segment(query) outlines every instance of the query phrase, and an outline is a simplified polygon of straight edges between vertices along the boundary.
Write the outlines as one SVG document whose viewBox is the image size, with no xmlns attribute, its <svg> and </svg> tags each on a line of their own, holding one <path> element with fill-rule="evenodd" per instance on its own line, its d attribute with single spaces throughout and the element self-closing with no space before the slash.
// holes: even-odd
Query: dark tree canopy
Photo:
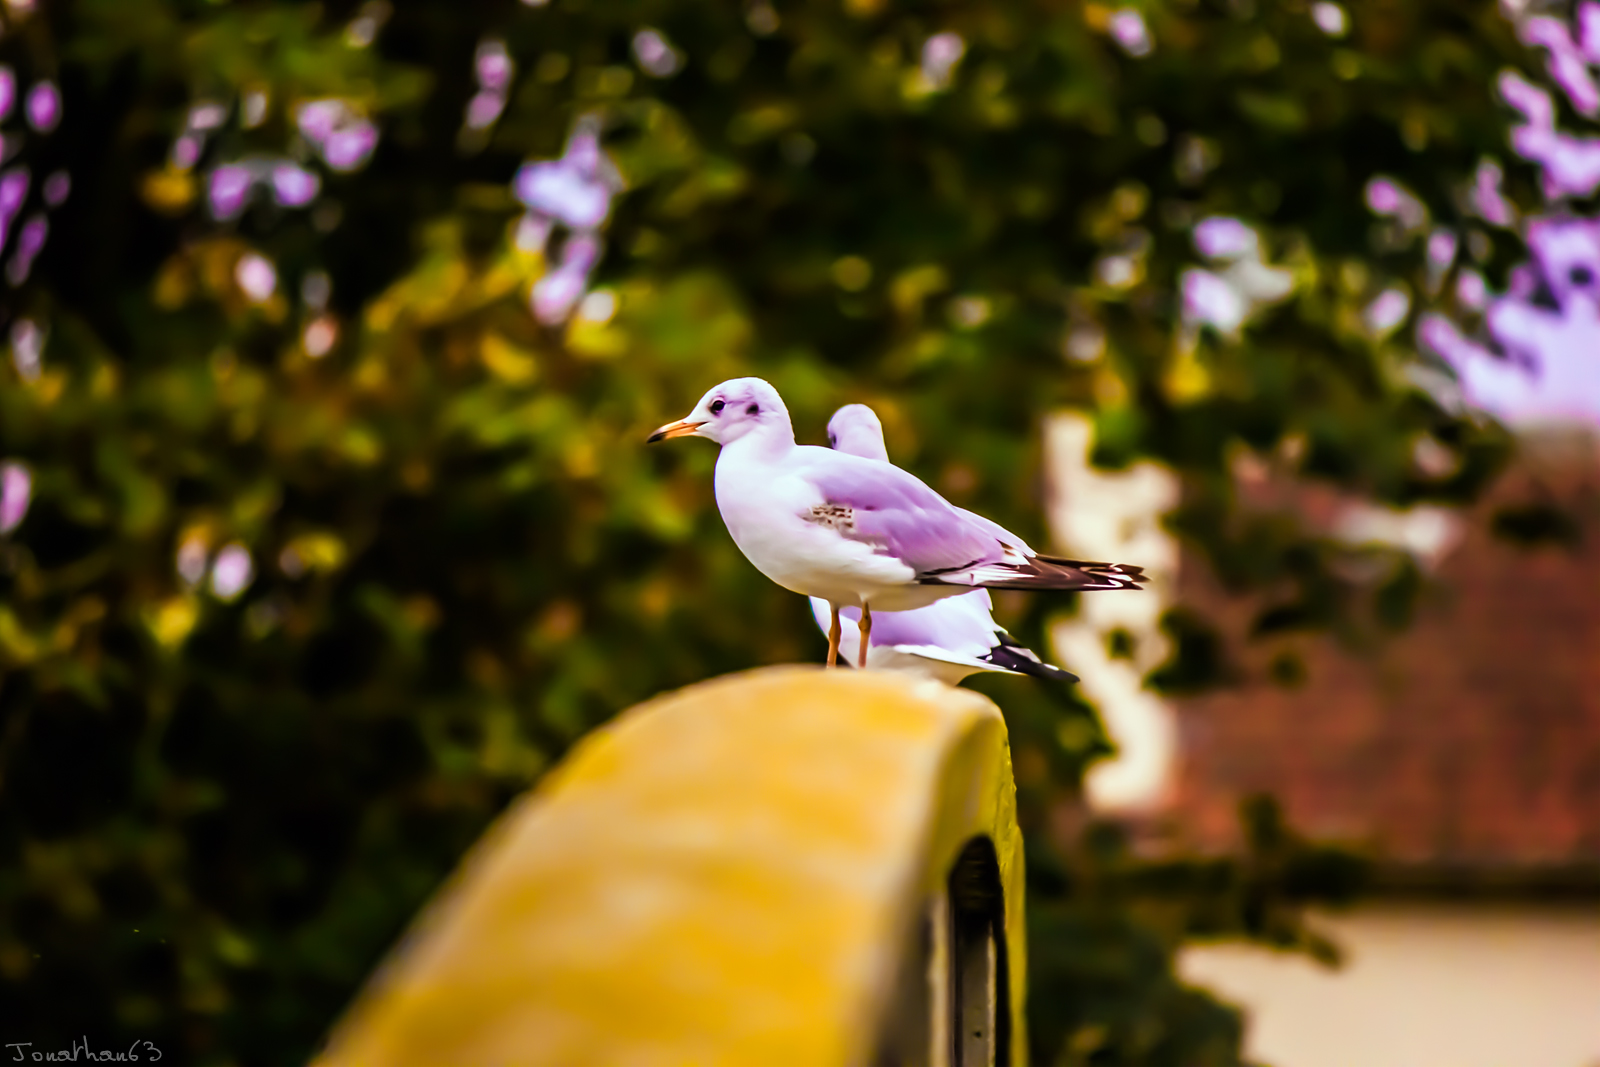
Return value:
<svg viewBox="0 0 1600 1067">
<path fill-rule="evenodd" d="M 0 187 L 24 190 L 6 223 L 8 367 L 0 368 L 0 447 L 15 524 L 0 510 L 0 986 L 8 1029 L 43 1047 L 153 1040 L 173 1062 L 282 1063 L 304 1058 L 409 916 L 493 815 L 586 731 L 642 698 L 728 670 L 822 655 L 805 602 L 759 578 L 726 537 L 710 495 L 711 447 L 645 450 L 642 437 L 724 377 L 759 373 L 783 391 L 803 440 L 818 441 L 835 406 L 864 400 L 882 414 L 896 459 L 960 502 L 1041 543 L 1040 420 L 1063 407 L 1092 413 L 1103 464 L 1155 457 L 1183 474 L 1187 495 L 1172 524 L 1232 588 L 1269 590 L 1308 627 L 1371 628 L 1375 606 L 1417 584 L 1403 557 L 1377 586 L 1347 577 L 1346 549 L 1292 523 L 1250 521 L 1234 508 L 1229 463 L 1239 448 L 1292 457 L 1300 473 L 1389 503 L 1466 500 L 1490 477 L 1508 446 L 1493 424 L 1450 412 L 1417 386 L 1411 327 L 1426 287 L 1422 244 L 1368 209 L 1368 182 L 1385 176 L 1466 227 L 1455 186 L 1506 142 L 1495 71 L 1527 60 L 1491 2 L 1367 0 L 1349 5 L 1344 33 L 1292 0 L 889 2 L 339 0 L 9 0 L 0 56 L 15 76 Z M 1241 934 L 1322 950 L 1290 905 L 1348 882 L 1345 869 L 1256 810 L 1251 852 L 1233 860 L 1144 868 L 1105 830 L 1074 852 L 1051 852 L 1042 814 L 1107 747 L 1093 710 L 1070 694 L 1009 680 L 985 685 L 1008 712 L 1032 842 L 1036 1053 L 1070 1063 L 1235 1063 L 1237 1015 L 1172 978 L 1170 953 L 1183 936 Z M 1269 279 L 1249 300 L 1183 273 L 1244 255 Z M 1039 598 L 1004 622 L 1032 642 L 1071 600 Z M 1207 232 L 1255 250 L 1207 259 L 1195 228 L 1209 217 L 1239 221 Z M 1362 311 L 1390 287 L 1413 295 L 1397 321 L 1376 326 Z M 1481 251 L 1492 278 L 1522 255 L 1499 230 Z M 1431 476 L 1413 460 L 1423 437 L 1455 458 Z"/>
</svg>

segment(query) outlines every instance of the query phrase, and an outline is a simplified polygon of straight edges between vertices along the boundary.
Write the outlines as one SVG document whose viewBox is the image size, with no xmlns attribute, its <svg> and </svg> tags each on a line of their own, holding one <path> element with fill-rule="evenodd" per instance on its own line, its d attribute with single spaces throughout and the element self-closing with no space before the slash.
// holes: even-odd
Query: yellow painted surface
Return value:
<svg viewBox="0 0 1600 1067">
<path fill-rule="evenodd" d="M 987 834 L 996 846 L 1006 900 L 1014 1062 L 1025 1063 L 1022 851 L 1004 723 L 997 709 L 977 693 L 886 673 L 782 666 L 713 680 L 643 704 L 589 737 L 532 793 L 518 801 L 480 842 L 341 1023 L 320 1063 L 329 1067 L 396 1067 L 441 1064 L 678 1067 L 719 1064 L 820 1067 L 865 1063 L 871 1055 L 903 942 L 929 895 L 937 892 L 964 843 Z"/>
</svg>

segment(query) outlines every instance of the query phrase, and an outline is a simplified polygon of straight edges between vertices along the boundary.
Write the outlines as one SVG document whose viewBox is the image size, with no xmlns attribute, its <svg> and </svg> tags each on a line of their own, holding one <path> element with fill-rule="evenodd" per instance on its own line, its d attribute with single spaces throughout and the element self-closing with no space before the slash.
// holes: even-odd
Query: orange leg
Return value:
<svg viewBox="0 0 1600 1067">
<path fill-rule="evenodd" d="M 872 626 L 872 619 L 869 605 L 863 603 L 862 614 L 859 628 L 860 636 L 860 645 L 858 659 L 858 667 L 862 669 L 866 668 L 868 651 Z"/>
<path fill-rule="evenodd" d="M 831 604 L 831 626 L 828 634 L 829 648 L 827 664 L 829 668 L 838 666 L 838 657 L 841 633 L 840 610 L 838 604 Z"/>
</svg>

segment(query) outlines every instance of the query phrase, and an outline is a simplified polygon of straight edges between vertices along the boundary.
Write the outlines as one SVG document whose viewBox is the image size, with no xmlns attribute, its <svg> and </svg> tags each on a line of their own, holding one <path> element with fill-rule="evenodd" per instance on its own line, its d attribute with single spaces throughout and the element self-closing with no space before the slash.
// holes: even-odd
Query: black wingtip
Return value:
<svg viewBox="0 0 1600 1067">
<path fill-rule="evenodd" d="M 1055 566 L 1075 569 L 1117 583 L 1113 588 L 1136 588 L 1150 582 L 1142 566 L 1128 564 L 1095 562 L 1076 560 L 1053 556 L 1039 555 L 1035 559 Z"/>
<path fill-rule="evenodd" d="M 1003 631 L 997 631 L 996 636 L 1001 643 L 981 658 L 985 661 L 1013 672 L 1065 683 L 1077 683 L 1080 679 L 1072 673 L 1042 661 L 1030 650 L 1018 643 Z"/>
<path fill-rule="evenodd" d="M 1138 590 L 1148 581 L 1141 567 L 1124 564 L 1114 564 L 1063 559 L 1055 557 L 1034 556 L 1023 559 L 951 568 L 940 572 L 925 572 L 918 577 L 919 583 L 943 585 L 951 584 L 994 589 L 1011 589 L 1067 591 Z M 951 580 L 950 572 L 959 571 L 961 580 Z"/>
</svg>

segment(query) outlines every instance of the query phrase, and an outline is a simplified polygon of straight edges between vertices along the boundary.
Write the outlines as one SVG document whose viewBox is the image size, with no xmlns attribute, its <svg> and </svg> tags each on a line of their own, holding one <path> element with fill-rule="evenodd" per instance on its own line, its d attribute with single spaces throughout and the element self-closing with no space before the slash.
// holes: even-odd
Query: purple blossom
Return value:
<svg viewBox="0 0 1600 1067">
<path fill-rule="evenodd" d="M 1600 418 L 1600 361 L 1593 358 L 1600 349 L 1600 308 L 1591 294 L 1584 294 L 1559 311 L 1507 297 L 1492 302 L 1485 318 L 1490 334 L 1516 361 L 1475 360 L 1457 369 L 1469 400 L 1508 421 L 1522 423 L 1555 420 L 1577 420 L 1592 423 Z"/>
<path fill-rule="evenodd" d="M 1462 271 L 1456 286 L 1457 305 L 1469 311 L 1482 310 L 1486 335 L 1508 358 L 1494 358 L 1485 345 L 1466 338 L 1446 317 L 1425 315 L 1418 328 L 1418 341 L 1453 365 L 1466 401 L 1514 424 L 1575 420 L 1592 423 L 1600 419 L 1600 311 L 1600 220 L 1547 215 L 1530 221 L 1524 234 L 1532 259 L 1511 269 L 1506 295 L 1492 298 L 1477 271 Z M 1551 132 L 1525 126 L 1519 133 Z"/>
<path fill-rule="evenodd" d="M 30 182 L 30 172 L 26 166 L 17 166 L 0 175 L 0 247 L 3 247 L 8 236 L 11 224 L 25 200 Z"/>
<path fill-rule="evenodd" d="M 514 72 L 514 64 L 502 40 L 488 39 L 479 44 L 475 58 L 475 71 L 480 86 L 485 90 L 503 97 L 509 85 Z"/>
<path fill-rule="evenodd" d="M 208 184 L 208 195 L 212 213 L 216 219 L 224 221 L 237 217 L 245 208 L 250 198 L 255 179 L 250 167 L 240 164 L 225 164 L 212 170 Z"/>
<path fill-rule="evenodd" d="M 250 559 L 250 550 L 236 541 L 216 554 L 216 563 L 211 564 L 211 591 L 222 600 L 231 600 L 244 590 L 256 574 L 256 568 Z"/>
<path fill-rule="evenodd" d="M 1426 251 L 1430 274 L 1441 275 L 1450 268 L 1454 261 L 1458 250 L 1458 240 L 1455 233 L 1447 229 L 1441 228 L 1434 231 L 1429 238 Z"/>
<path fill-rule="evenodd" d="M 1519 34 L 1524 44 L 1547 49 L 1547 72 L 1562 89 L 1579 112 L 1592 117 L 1600 109 L 1600 90 L 1589 73 L 1585 58 L 1573 40 L 1568 26 L 1564 21 L 1550 16 L 1537 16 L 1524 20 L 1519 27 Z"/>
<path fill-rule="evenodd" d="M 1427 223 L 1427 208 L 1412 194 L 1392 179 L 1377 177 L 1368 182 L 1365 193 L 1368 206 L 1376 214 L 1395 218 L 1408 230 L 1416 230 Z"/>
<path fill-rule="evenodd" d="M 1550 200 L 1565 196 L 1587 197 L 1600 187 L 1600 138 L 1577 138 L 1546 128 L 1523 126 L 1512 130 L 1511 142 L 1514 150 L 1525 158 L 1541 165 L 1544 195 Z"/>
<path fill-rule="evenodd" d="M 1530 222 L 1526 239 L 1543 280 L 1561 309 L 1569 308 L 1575 295 L 1584 295 L 1592 301 L 1600 297 L 1600 220 L 1560 218 L 1543 218 Z"/>
<path fill-rule="evenodd" d="M 1539 274 L 1532 264 L 1522 263 L 1513 267 L 1508 276 L 1508 294 L 1522 301 L 1532 299 L 1539 290 Z"/>
<path fill-rule="evenodd" d="M 1565 195 L 1588 198 L 1600 187 L 1600 138 L 1576 138 L 1564 136 L 1559 137 L 1549 153 L 1539 160 L 1544 166 L 1543 189 L 1546 198 L 1553 199 Z"/>
<path fill-rule="evenodd" d="M 467 106 L 465 121 L 468 128 L 477 130 L 486 128 L 494 123 L 502 112 L 506 102 L 504 97 L 495 92 L 485 90 L 474 95 Z"/>
<path fill-rule="evenodd" d="M 338 99 L 323 99 L 309 102 L 300 106 L 296 113 L 296 123 L 302 134 L 314 144 L 320 147 L 335 130 L 349 121 L 351 113 L 347 103 Z"/>
<path fill-rule="evenodd" d="M 30 173 L 26 165 L 10 169 L 0 176 L 0 216 L 14 216 L 24 202 L 30 182 Z"/>
<path fill-rule="evenodd" d="M 1471 311 L 1480 312 L 1487 306 L 1488 296 L 1487 285 L 1482 275 L 1474 270 L 1463 270 L 1458 277 L 1455 292 L 1458 304 Z"/>
<path fill-rule="evenodd" d="M 20 463 L 12 461 L 0 464 L 0 535 L 8 534 L 19 526 L 27 513 L 31 499 L 32 477 L 28 469 Z"/>
<path fill-rule="evenodd" d="M 1196 249 L 1207 258 L 1224 258 L 1229 259 L 1259 254 L 1259 237 L 1256 231 L 1237 218 L 1221 216 L 1213 216 L 1202 221 L 1194 227 L 1193 238 Z"/>
<path fill-rule="evenodd" d="M 1515 71 L 1505 71 L 1498 78 L 1498 88 L 1503 99 L 1524 118 L 1525 122 L 1534 127 L 1551 128 L 1554 123 L 1554 107 L 1551 97 L 1547 92 L 1528 81 Z"/>
<path fill-rule="evenodd" d="M 296 112 L 296 123 L 301 132 L 319 150 L 328 167 L 339 172 L 349 172 L 364 164 L 376 147 L 379 133 L 373 124 L 356 113 L 346 101 L 334 97 L 302 103 Z"/>
<path fill-rule="evenodd" d="M 659 31 L 647 27 L 636 34 L 632 43 L 633 52 L 638 65 L 649 75 L 660 78 L 667 77 L 675 73 L 681 67 L 681 58 L 677 51 L 669 44 Z"/>
<path fill-rule="evenodd" d="M 254 252 L 248 252 L 241 256 L 235 267 L 235 280 L 242 292 L 254 303 L 264 303 L 273 295 L 277 286 L 277 272 L 272 263 L 263 256 Z"/>
<path fill-rule="evenodd" d="M 44 199 L 48 207 L 57 207 L 65 201 L 70 194 L 71 186 L 70 174 L 65 170 L 58 170 L 49 175 L 46 179 L 42 191 Z"/>
<path fill-rule="evenodd" d="M 1113 13 L 1109 21 L 1109 30 L 1113 39 L 1128 55 L 1139 58 L 1149 55 L 1153 50 L 1154 44 L 1143 16 L 1137 10 L 1130 8 L 1123 8 Z"/>
<path fill-rule="evenodd" d="M 1348 28 L 1347 14 L 1339 4 L 1331 2 L 1319 2 L 1312 5 L 1311 11 L 1312 19 L 1321 31 L 1328 36 L 1337 38 L 1345 35 Z"/>
<path fill-rule="evenodd" d="M 1421 317 L 1416 330 L 1419 346 L 1433 352 L 1451 364 L 1459 373 L 1460 365 L 1470 358 L 1477 356 L 1491 358 L 1487 350 L 1465 338 L 1455 324 L 1449 318 L 1437 313 L 1428 313 Z"/>
<path fill-rule="evenodd" d="M 586 116 L 575 124 L 563 154 L 563 160 L 583 174 L 595 176 L 614 175 L 614 171 L 608 171 L 609 163 L 599 147 L 599 120 L 593 116 Z"/>
<path fill-rule="evenodd" d="M 1363 321 L 1371 333 L 1380 337 L 1389 333 L 1402 324 L 1409 313 L 1411 301 L 1405 292 L 1396 288 L 1388 288 L 1378 295 L 1363 311 Z"/>
<path fill-rule="evenodd" d="M 573 234 L 563 245 L 561 268 L 579 271 L 586 275 L 599 260 L 602 249 L 602 243 L 599 238 L 590 234 Z"/>
<path fill-rule="evenodd" d="M 536 283 L 532 292 L 532 307 L 537 318 L 548 326 L 565 320 L 586 288 L 589 273 L 598 260 L 601 252 L 601 244 L 598 238 L 585 234 L 575 234 L 567 239 L 562 250 L 562 261 L 557 270 L 547 274 Z"/>
<path fill-rule="evenodd" d="M 0 120 L 7 118 L 15 105 L 17 89 L 17 85 L 15 73 L 9 65 L 0 65 Z"/>
<path fill-rule="evenodd" d="M 568 157 L 561 160 L 523 165 L 515 179 L 516 196 L 528 207 L 558 220 L 574 229 L 588 230 L 598 228 L 608 216 L 613 189 L 605 182 L 574 165 Z"/>
<path fill-rule="evenodd" d="M 323 157 L 328 166 L 337 172 L 347 172 L 357 169 L 365 163 L 375 149 L 378 141 L 377 128 L 364 120 L 358 120 L 353 124 L 339 129 L 330 134 L 323 146 Z"/>
<path fill-rule="evenodd" d="M 30 274 L 34 260 L 45 245 L 48 235 L 48 219 L 40 212 L 30 217 L 20 230 L 14 255 L 6 269 L 8 282 L 14 287 L 22 285 Z"/>
<path fill-rule="evenodd" d="M 54 129 L 60 120 L 62 107 L 60 94 L 53 82 L 43 81 L 32 86 L 26 98 L 24 107 L 28 124 L 40 132 L 48 132 Z"/>
<path fill-rule="evenodd" d="M 1183 315 L 1186 321 L 1210 325 L 1226 333 L 1235 333 L 1244 321 L 1248 308 L 1243 296 L 1221 276 L 1202 269 L 1190 269 L 1183 272 L 1181 280 Z"/>
<path fill-rule="evenodd" d="M 44 332 L 33 320 L 24 318 L 14 322 L 10 331 L 13 363 L 20 377 L 27 381 L 37 380 L 42 370 L 42 356 L 45 340 Z"/>
<path fill-rule="evenodd" d="M 955 67 L 963 57 L 966 49 L 964 39 L 958 33 L 947 31 L 929 37 L 923 45 L 920 67 L 923 75 L 931 85 L 938 89 L 949 85 Z"/>
<path fill-rule="evenodd" d="M 587 281 L 586 273 L 568 270 L 564 267 L 545 275 L 534 285 L 531 296 L 532 310 L 539 321 L 547 325 L 555 325 L 565 320 L 576 302 L 582 294 Z"/>
<path fill-rule="evenodd" d="M 214 102 L 201 102 L 190 107 L 187 118 L 187 129 L 198 131 L 209 131 L 220 127 L 226 119 L 227 110 L 224 105 Z"/>
<path fill-rule="evenodd" d="M 1600 64 L 1600 4 L 1591 0 L 1586 0 L 1578 5 L 1577 20 L 1579 31 L 1579 48 L 1590 63 Z"/>
<path fill-rule="evenodd" d="M 1515 223 L 1516 211 L 1501 191 L 1503 172 L 1498 164 L 1485 160 L 1480 163 L 1475 173 L 1470 195 L 1471 206 L 1479 216 L 1492 225 L 1509 228 Z"/>
<path fill-rule="evenodd" d="M 520 220 L 514 238 L 515 247 L 521 252 L 528 253 L 543 252 L 553 229 L 553 221 L 545 216 L 532 211 L 524 213 Z"/>
<path fill-rule="evenodd" d="M 281 162 L 272 167 L 271 178 L 275 201 L 281 206 L 295 208 L 302 207 L 314 200 L 320 191 L 320 178 L 312 171 L 290 162 Z"/>
<path fill-rule="evenodd" d="M 170 155 L 171 162 L 176 169 L 185 171 L 191 169 L 199 160 L 202 153 L 205 141 L 204 137 L 198 134 L 186 132 L 178 137 L 173 144 Z"/>
<path fill-rule="evenodd" d="M 543 249 L 557 221 L 571 231 L 561 250 L 561 265 L 538 280 L 531 294 L 532 309 L 540 321 L 551 325 L 565 320 L 586 288 L 589 274 L 601 255 L 601 242 L 594 232 L 606 221 L 613 195 L 621 186 L 620 177 L 599 146 L 599 120 L 587 116 L 576 123 L 561 159 L 524 164 L 513 180 L 514 193 L 529 209 L 518 225 L 514 240 L 518 249 L 528 253 Z"/>
</svg>

